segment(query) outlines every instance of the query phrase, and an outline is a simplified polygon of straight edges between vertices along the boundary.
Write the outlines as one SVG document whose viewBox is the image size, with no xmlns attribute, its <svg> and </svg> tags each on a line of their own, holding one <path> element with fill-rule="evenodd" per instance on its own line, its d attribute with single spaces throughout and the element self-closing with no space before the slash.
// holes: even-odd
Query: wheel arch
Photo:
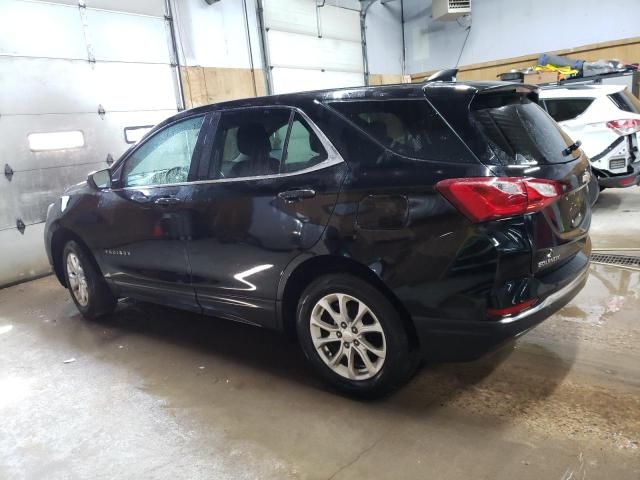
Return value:
<svg viewBox="0 0 640 480">
<path fill-rule="evenodd" d="M 60 226 L 54 233 L 51 240 L 51 255 L 54 272 L 59 282 L 66 288 L 67 288 L 66 280 L 64 272 L 62 255 L 66 244 L 72 240 L 79 244 L 85 251 L 100 273 L 101 271 L 90 249 L 80 236 L 71 230 Z"/>
<path fill-rule="evenodd" d="M 390 288 L 370 269 L 353 259 L 334 255 L 319 255 L 301 259 L 281 281 L 278 292 L 279 308 L 278 317 L 281 328 L 286 334 L 292 338 L 296 337 L 295 319 L 299 299 L 305 288 L 314 280 L 320 276 L 335 273 L 350 274 L 366 281 L 378 289 L 391 303 L 399 313 L 412 348 L 419 348 L 418 336 L 410 314 Z"/>
</svg>

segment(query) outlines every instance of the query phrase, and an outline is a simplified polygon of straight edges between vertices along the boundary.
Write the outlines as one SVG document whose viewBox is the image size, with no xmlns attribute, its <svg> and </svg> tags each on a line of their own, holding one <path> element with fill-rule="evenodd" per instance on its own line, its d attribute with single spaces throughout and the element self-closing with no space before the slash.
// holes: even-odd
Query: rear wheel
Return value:
<svg viewBox="0 0 640 480">
<path fill-rule="evenodd" d="M 410 349 L 409 339 L 398 312 L 381 292 L 360 278 L 347 275 L 328 275 L 320 278 L 307 287 L 300 298 L 297 314 L 297 332 L 305 355 L 321 376 L 338 389 L 346 393 L 359 396 L 374 397 L 385 394 L 404 383 L 416 369 L 416 355 Z"/>
<path fill-rule="evenodd" d="M 116 299 L 86 249 L 74 241 L 68 241 L 63 251 L 63 263 L 66 282 L 73 301 L 80 312 L 86 319 L 94 319 L 113 312 L 117 303 Z"/>
</svg>

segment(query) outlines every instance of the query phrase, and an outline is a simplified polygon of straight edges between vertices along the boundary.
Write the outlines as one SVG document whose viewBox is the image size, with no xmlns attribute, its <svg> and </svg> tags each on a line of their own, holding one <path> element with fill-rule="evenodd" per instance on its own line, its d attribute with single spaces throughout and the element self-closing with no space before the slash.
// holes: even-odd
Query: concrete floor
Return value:
<svg viewBox="0 0 640 480">
<path fill-rule="evenodd" d="M 311 373 L 297 347 L 272 332 L 145 304 L 126 301 L 112 318 L 96 324 L 82 320 L 65 292 L 52 277 L 0 290 L 0 478 L 59 479 L 66 478 L 351 479 L 544 479 L 573 480 L 609 478 L 619 480 L 640 478 L 640 272 L 593 264 L 588 285 L 570 305 L 512 345 L 475 363 L 425 366 L 399 393 L 378 402 L 359 402 L 330 393 Z M 605 191 L 594 220 L 594 244 L 609 248 L 640 248 L 640 190 L 621 192 Z"/>
</svg>

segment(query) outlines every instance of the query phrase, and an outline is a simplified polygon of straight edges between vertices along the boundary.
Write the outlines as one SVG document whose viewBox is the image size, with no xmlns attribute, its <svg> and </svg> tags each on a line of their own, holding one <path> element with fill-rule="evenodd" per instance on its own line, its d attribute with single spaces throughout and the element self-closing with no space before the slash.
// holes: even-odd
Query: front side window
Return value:
<svg viewBox="0 0 640 480">
<path fill-rule="evenodd" d="M 544 100 L 548 113 L 556 122 L 560 122 L 574 119 L 583 113 L 590 106 L 594 99 L 584 98 L 569 98 L 567 99 L 548 99 Z"/>
<path fill-rule="evenodd" d="M 187 182 L 192 157 L 203 121 L 204 115 L 183 120 L 162 130 L 143 143 L 126 161 L 123 173 L 123 186 L 130 187 L 169 184 Z"/>
<path fill-rule="evenodd" d="M 469 154 L 466 148 L 453 132 L 426 100 L 360 100 L 352 101 L 330 102 L 329 106 L 344 116 L 384 146 L 396 153 L 404 156 L 437 161 L 456 162 L 467 162 Z"/>
<path fill-rule="evenodd" d="M 213 179 L 252 177 L 292 172 L 310 167 L 327 159 L 327 154 L 320 142 L 298 114 L 293 115 L 289 108 L 250 108 L 248 109 L 227 111 L 221 114 L 214 150 L 214 156 L 208 178 Z"/>
</svg>

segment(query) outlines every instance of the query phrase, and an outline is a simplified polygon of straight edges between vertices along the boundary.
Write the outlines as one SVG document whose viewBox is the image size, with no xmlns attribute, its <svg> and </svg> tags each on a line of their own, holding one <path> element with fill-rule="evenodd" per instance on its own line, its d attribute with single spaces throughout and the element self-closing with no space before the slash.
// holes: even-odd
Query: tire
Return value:
<svg viewBox="0 0 640 480">
<path fill-rule="evenodd" d="M 83 246 L 72 240 L 67 243 L 63 251 L 62 263 L 67 287 L 76 306 L 85 319 L 93 320 L 113 312 L 117 304 L 117 300 L 110 289 L 90 254 Z"/>
<path fill-rule="evenodd" d="M 385 395 L 405 383 L 415 371 L 418 363 L 418 352 L 412 351 L 406 329 L 398 312 L 384 294 L 367 282 L 357 277 L 343 274 L 334 274 L 320 277 L 309 285 L 301 295 L 297 308 L 296 329 L 301 346 L 307 359 L 322 378 L 341 392 L 363 398 L 375 398 Z M 361 306 L 364 313 L 362 320 L 357 319 Z M 362 355 L 366 355 L 370 361 L 367 366 Z M 347 313 L 347 319 L 342 315 L 343 305 Z"/>
</svg>

